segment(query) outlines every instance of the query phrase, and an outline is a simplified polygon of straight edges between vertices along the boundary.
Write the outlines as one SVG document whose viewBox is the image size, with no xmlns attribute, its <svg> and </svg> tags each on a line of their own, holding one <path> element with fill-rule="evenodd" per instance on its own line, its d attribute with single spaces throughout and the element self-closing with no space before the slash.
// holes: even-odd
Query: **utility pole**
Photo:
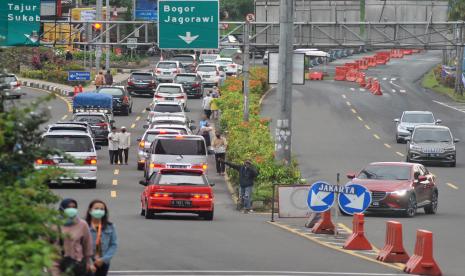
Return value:
<svg viewBox="0 0 465 276">
<path fill-rule="evenodd" d="M 96 73 L 97 75 L 100 70 L 100 63 L 102 51 L 101 47 L 102 41 L 102 39 L 101 34 L 97 34 L 99 35 L 98 41 L 97 39 L 98 45 L 96 45 L 96 59 L 95 63 L 96 67 Z M 102 0 L 97 0 L 96 3 L 96 21 L 102 21 Z"/>
<path fill-rule="evenodd" d="M 294 42 L 293 25 L 294 15 L 293 0 L 280 0 L 280 34 L 279 55 L 278 66 L 279 64 L 278 75 L 278 83 L 277 90 L 280 102 L 280 113 L 277 121 L 275 149 L 276 149 L 276 159 L 289 165 L 291 161 L 291 145 L 292 123 L 292 82 L 293 60 L 293 40 Z"/>
<path fill-rule="evenodd" d="M 462 78 L 462 70 L 464 54 L 463 52 L 464 50 L 462 45 L 463 41 L 463 30 L 461 26 L 460 26 L 458 31 L 458 35 L 456 51 L 456 56 L 457 60 L 456 65 L 456 71 L 455 90 L 454 88 L 455 93 L 461 93 L 462 88 L 461 90 L 462 84 L 461 86 Z"/>
<path fill-rule="evenodd" d="M 110 70 L 110 52 L 111 46 L 109 45 L 110 41 L 110 30 L 109 32 L 110 24 L 108 23 L 107 22 L 105 26 L 106 38 L 106 44 L 107 42 L 106 49 L 106 61 L 105 66 L 106 70 Z M 110 7 L 109 0 L 106 0 L 106 21 L 110 21 Z"/>
<path fill-rule="evenodd" d="M 248 21 L 246 21 L 244 27 L 244 42 L 243 65 L 243 95 L 244 99 L 243 108 L 244 108 L 243 113 L 243 121 L 248 123 L 249 119 L 249 66 L 249 50 L 250 46 L 249 45 L 249 41 L 250 25 Z"/>
</svg>

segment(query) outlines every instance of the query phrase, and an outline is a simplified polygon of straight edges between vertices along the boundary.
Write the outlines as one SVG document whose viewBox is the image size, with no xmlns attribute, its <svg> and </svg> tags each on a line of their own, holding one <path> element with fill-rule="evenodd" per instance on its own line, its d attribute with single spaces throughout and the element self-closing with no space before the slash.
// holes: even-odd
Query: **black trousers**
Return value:
<svg viewBox="0 0 465 276">
<path fill-rule="evenodd" d="M 118 150 L 109 150 L 110 160 L 110 164 L 118 164 Z"/>
<path fill-rule="evenodd" d="M 94 272 L 93 276 L 107 276 L 109 269 L 109 265 L 105 263 L 100 267 L 97 267 L 97 269 L 95 273 Z"/>
<path fill-rule="evenodd" d="M 204 112 L 208 119 L 210 119 L 212 111 L 210 110 L 204 110 Z"/>
<path fill-rule="evenodd" d="M 217 173 L 224 173 L 225 171 L 225 163 L 223 162 L 225 159 L 225 153 L 215 153 L 216 169 Z M 222 161 L 220 161 L 221 159 Z"/>
<path fill-rule="evenodd" d="M 124 158 L 126 165 L 128 162 L 128 158 L 129 148 L 125 148 L 127 149 L 119 149 L 119 155 L 118 153 L 119 157 L 120 163 L 123 163 L 123 154 L 124 152 L 124 157 L 126 158 Z"/>
</svg>

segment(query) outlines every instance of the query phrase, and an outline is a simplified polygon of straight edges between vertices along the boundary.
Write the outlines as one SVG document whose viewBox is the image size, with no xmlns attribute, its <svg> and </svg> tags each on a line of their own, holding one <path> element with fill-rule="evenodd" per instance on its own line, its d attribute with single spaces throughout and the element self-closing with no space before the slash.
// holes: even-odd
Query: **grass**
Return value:
<svg viewBox="0 0 465 276">
<path fill-rule="evenodd" d="M 465 96 L 455 93 L 454 89 L 452 88 L 447 87 L 439 83 L 436 79 L 434 74 L 434 70 L 432 70 L 426 74 L 423 78 L 422 82 L 422 86 L 440 94 L 446 95 L 447 96 L 453 100 L 457 102 L 465 103 Z"/>
</svg>

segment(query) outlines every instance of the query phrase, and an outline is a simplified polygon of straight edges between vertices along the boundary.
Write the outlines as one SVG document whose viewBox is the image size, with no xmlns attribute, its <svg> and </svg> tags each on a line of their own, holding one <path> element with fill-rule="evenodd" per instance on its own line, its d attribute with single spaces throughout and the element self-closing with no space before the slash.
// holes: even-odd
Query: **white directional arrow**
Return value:
<svg viewBox="0 0 465 276">
<path fill-rule="evenodd" d="M 180 38 L 188 44 L 189 44 L 196 40 L 199 36 L 200 35 L 192 36 L 191 37 L 191 32 L 186 32 L 186 35 L 185 36 L 179 35 L 177 36 Z"/>
<path fill-rule="evenodd" d="M 313 190 L 311 190 L 311 205 L 312 207 L 327 206 L 328 204 L 323 201 L 330 193 L 328 192 L 319 192 L 317 196 Z"/>
<path fill-rule="evenodd" d="M 359 196 L 358 196 L 355 194 L 345 194 L 345 195 L 350 201 L 351 202 L 347 204 L 344 206 L 351 208 L 361 210 L 363 210 L 363 205 L 365 198 L 365 193 L 363 193 Z"/>
</svg>

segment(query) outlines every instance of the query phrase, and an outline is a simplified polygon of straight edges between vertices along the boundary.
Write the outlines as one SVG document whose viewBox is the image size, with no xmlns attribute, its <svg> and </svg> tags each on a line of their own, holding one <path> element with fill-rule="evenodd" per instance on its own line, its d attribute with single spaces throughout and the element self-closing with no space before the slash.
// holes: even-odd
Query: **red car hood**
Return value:
<svg viewBox="0 0 465 276">
<path fill-rule="evenodd" d="M 148 187 L 150 192 L 154 192 L 173 193 L 196 193 L 209 194 L 213 195 L 212 188 L 209 186 L 177 186 L 157 185 L 152 185 Z"/>
<path fill-rule="evenodd" d="M 399 190 L 408 189 L 410 188 L 410 180 L 381 180 L 363 179 L 359 179 L 355 178 L 350 182 L 346 184 L 348 184 L 353 183 L 362 185 L 371 191 L 378 191 L 391 192 Z"/>
</svg>

